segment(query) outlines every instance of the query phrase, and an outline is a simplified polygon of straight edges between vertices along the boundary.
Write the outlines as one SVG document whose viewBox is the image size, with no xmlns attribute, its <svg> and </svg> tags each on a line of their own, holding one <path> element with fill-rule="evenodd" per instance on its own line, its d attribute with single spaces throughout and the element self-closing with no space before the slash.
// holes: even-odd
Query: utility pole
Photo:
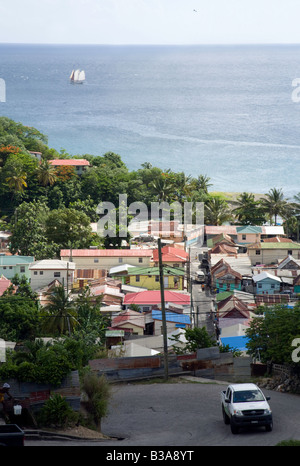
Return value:
<svg viewBox="0 0 300 466">
<path fill-rule="evenodd" d="M 158 238 L 158 245 L 159 267 L 160 284 L 161 302 L 162 320 L 163 332 L 164 354 L 164 377 L 166 381 L 168 378 L 168 351 L 167 336 L 166 315 L 165 306 L 164 285 L 163 266 L 162 259 L 161 242 L 161 238 Z"/>
</svg>

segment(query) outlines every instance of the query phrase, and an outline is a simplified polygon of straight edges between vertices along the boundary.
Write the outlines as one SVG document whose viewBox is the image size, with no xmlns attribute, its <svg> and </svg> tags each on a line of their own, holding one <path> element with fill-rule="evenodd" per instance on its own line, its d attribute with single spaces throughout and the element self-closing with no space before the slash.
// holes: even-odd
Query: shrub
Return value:
<svg viewBox="0 0 300 466">
<path fill-rule="evenodd" d="M 67 402 L 65 398 L 58 394 L 54 394 L 46 402 L 43 407 L 38 414 L 37 418 L 40 425 L 50 427 L 62 428 L 76 424 L 78 420 L 78 414 L 74 412 L 70 406 Z"/>
<path fill-rule="evenodd" d="M 105 376 L 103 374 L 100 378 L 95 374 L 89 372 L 84 375 L 82 385 L 82 390 L 86 396 L 86 400 L 82 403 L 90 417 L 96 428 L 100 431 L 101 429 L 101 419 L 107 415 L 108 409 L 108 404 L 111 394 L 110 386 Z"/>
</svg>

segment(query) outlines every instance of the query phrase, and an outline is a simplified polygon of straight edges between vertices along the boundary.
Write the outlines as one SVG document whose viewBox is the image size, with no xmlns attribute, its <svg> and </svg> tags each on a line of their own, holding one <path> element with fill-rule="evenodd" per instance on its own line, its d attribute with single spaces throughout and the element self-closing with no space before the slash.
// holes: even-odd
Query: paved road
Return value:
<svg viewBox="0 0 300 466">
<path fill-rule="evenodd" d="M 229 427 L 223 423 L 220 404 L 220 391 L 226 386 L 213 383 L 162 384 L 136 385 L 132 384 L 113 386 L 114 393 L 108 417 L 102 422 L 102 433 L 112 437 L 123 438 L 123 440 L 107 440 L 100 442 L 79 442 L 68 441 L 62 444 L 67 446 L 80 445 L 87 445 L 117 447 L 140 446 L 182 446 L 186 447 L 197 446 L 274 446 L 280 441 L 293 438 L 300 440 L 300 396 L 268 391 L 264 392 L 272 398 L 270 402 L 274 418 L 274 427 L 272 432 L 266 432 L 263 428 L 251 431 L 247 430 L 241 432 L 237 435 L 232 434 Z M 27 441 L 25 445 L 50 445 L 55 446 L 63 443 L 54 441 L 47 442 L 33 441 Z"/>
</svg>

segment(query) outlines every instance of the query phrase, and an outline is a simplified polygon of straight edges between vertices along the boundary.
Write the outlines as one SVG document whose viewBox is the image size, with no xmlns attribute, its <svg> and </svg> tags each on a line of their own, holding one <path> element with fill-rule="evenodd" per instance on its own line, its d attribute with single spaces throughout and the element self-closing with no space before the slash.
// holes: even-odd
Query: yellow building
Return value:
<svg viewBox="0 0 300 466">
<path fill-rule="evenodd" d="M 126 277 L 125 278 L 125 283 L 133 286 L 145 288 L 149 290 L 160 290 L 160 284 L 159 267 L 150 267 L 146 268 L 138 267 L 134 267 L 129 269 Z M 184 270 L 166 266 L 163 267 L 164 287 L 166 289 L 180 290 L 184 290 L 184 282 L 185 272 Z"/>
</svg>

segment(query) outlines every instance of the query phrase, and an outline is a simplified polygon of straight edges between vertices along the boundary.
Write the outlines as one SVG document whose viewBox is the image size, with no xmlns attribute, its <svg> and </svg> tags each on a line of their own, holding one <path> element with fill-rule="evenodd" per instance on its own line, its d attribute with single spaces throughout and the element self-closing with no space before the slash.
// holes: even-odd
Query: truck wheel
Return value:
<svg viewBox="0 0 300 466">
<path fill-rule="evenodd" d="M 267 432 L 271 432 L 273 428 L 273 423 L 269 423 L 271 424 L 266 425 L 266 430 Z"/>
<path fill-rule="evenodd" d="M 230 424 L 231 428 L 232 435 L 233 434 L 238 434 L 239 428 L 231 422 Z"/>
<path fill-rule="evenodd" d="M 222 413 L 224 422 L 227 426 L 230 422 L 230 420 L 224 409 L 223 405 L 222 407 Z"/>
</svg>

